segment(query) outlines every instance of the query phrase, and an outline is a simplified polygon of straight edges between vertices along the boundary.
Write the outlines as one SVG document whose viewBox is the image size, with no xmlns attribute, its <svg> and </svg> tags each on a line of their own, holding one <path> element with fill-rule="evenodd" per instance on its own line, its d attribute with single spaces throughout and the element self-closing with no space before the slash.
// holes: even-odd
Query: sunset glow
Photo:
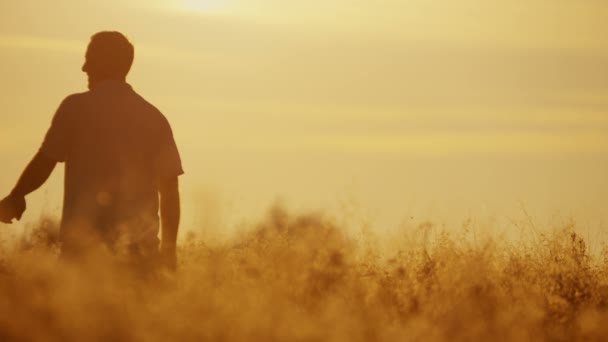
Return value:
<svg viewBox="0 0 608 342">
<path fill-rule="evenodd" d="M 200 12 L 204 13 L 209 12 L 218 13 L 216 12 L 228 11 L 236 6 L 235 2 L 238 0 L 182 0 L 179 6 L 180 9 L 188 11 Z"/>
<path fill-rule="evenodd" d="M 183 153 L 187 196 L 207 198 L 210 206 L 231 207 L 239 214 L 224 219 L 234 223 L 259 214 L 277 198 L 285 198 L 302 208 L 337 208 L 346 192 L 359 200 L 362 206 L 377 214 L 374 219 L 383 227 L 395 227 L 406 217 L 427 215 L 434 210 L 447 219 L 460 218 L 481 207 L 503 218 L 518 212 L 522 198 L 545 218 L 565 208 L 574 212 L 586 212 L 596 223 L 607 217 L 603 205 L 607 203 L 608 97 L 606 90 L 608 45 L 606 41 L 608 6 L 602 1 L 584 2 L 539 0 L 525 1 L 365 1 L 191 0 L 117 1 L 89 2 L 62 0 L 57 4 L 28 0 L 3 3 L 0 25 L 0 66 L 3 109 L 0 148 L 3 157 L 0 188 L 9 188 L 25 162 L 38 147 L 54 111 L 65 95 L 86 89 L 86 77 L 79 71 L 90 34 L 107 29 L 123 31 L 136 45 L 136 59 L 128 81 L 168 115 Z M 33 194 L 32 207 L 56 208 L 61 183 L 58 175 L 48 185 L 48 197 Z M 184 202 L 186 220 L 198 220 L 193 200 Z M 473 191 L 484 195 L 475 197 L 462 195 Z"/>
<path fill-rule="evenodd" d="M 608 332 L 608 0 L 1 0 L 0 5 L 0 341 L 336 341 L 604 341 Z"/>
</svg>

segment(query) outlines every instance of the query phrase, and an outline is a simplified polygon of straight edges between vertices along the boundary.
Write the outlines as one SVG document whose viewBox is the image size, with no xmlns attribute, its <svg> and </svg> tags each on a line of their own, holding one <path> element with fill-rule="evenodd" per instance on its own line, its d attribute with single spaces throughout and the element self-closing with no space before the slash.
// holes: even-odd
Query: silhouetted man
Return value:
<svg viewBox="0 0 608 342">
<path fill-rule="evenodd" d="M 134 56 L 134 46 L 120 32 L 101 32 L 94 35 L 89 43 L 82 71 L 87 73 L 89 91 L 69 96 L 62 102 L 54 117 L 40 150 L 26 168 L 12 192 L 0 202 L 0 222 L 11 223 L 13 219 L 19 220 L 26 208 L 25 196 L 37 189 L 46 181 L 58 162 L 65 162 L 65 184 L 63 214 L 60 234 L 62 257 L 75 258 L 99 248 L 145 259 L 156 259 L 159 253 L 159 209 L 162 222 L 162 239 L 160 255 L 167 266 L 174 268 L 176 262 L 175 251 L 180 212 L 178 176 L 183 174 L 180 158 L 168 121 L 157 109 L 136 93 L 126 81 Z"/>
</svg>

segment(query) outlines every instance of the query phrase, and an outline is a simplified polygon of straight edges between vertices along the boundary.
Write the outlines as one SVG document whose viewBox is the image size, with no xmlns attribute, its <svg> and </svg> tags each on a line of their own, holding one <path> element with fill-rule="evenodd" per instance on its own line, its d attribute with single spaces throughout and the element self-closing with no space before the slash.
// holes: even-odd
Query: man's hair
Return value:
<svg viewBox="0 0 608 342">
<path fill-rule="evenodd" d="M 102 31 L 93 35 L 89 44 L 87 52 L 87 64 L 96 71 L 107 75 L 125 77 L 128 73 L 132 65 L 134 57 L 134 47 L 122 33 L 114 31 Z"/>
</svg>

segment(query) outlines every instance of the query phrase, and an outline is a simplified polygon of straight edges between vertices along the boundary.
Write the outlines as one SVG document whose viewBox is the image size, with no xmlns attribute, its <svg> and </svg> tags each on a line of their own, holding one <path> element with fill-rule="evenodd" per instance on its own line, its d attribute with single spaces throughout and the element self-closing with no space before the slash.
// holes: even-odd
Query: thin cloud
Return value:
<svg viewBox="0 0 608 342">
<path fill-rule="evenodd" d="M 540 155 L 545 156 L 571 154 L 591 154 L 608 152 L 608 136 L 598 132 L 583 132 L 563 133 L 559 134 L 543 132 L 475 133 L 469 133 L 463 134 L 454 133 L 426 134 L 414 134 L 406 136 L 361 136 L 316 138 L 309 146 L 324 150 L 335 150 L 343 152 L 353 152 L 379 154 L 396 154 L 413 156 L 477 155 L 481 154 L 504 155 Z"/>
<path fill-rule="evenodd" d="M 74 53 L 74 52 L 83 52 L 83 43 L 80 41 L 65 39 L 61 39 L 38 36 L 1 34 L 0 37 L 0 47 L 8 49 L 39 50 Z"/>
<path fill-rule="evenodd" d="M 39 50 L 57 52 L 69 54 L 76 54 L 83 55 L 88 42 L 81 40 L 52 38 L 41 36 L 0 34 L 0 47 L 4 49 L 21 50 Z M 146 59 L 150 58 L 173 61 L 175 62 L 194 61 L 201 57 L 197 53 L 192 51 L 159 45 L 141 44 L 136 44 L 136 53 L 146 57 Z"/>
</svg>

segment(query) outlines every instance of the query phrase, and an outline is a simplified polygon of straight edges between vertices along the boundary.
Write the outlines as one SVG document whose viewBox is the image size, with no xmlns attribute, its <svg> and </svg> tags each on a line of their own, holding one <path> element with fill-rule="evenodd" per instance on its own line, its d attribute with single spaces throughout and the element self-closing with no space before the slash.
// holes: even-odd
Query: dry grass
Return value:
<svg viewBox="0 0 608 342">
<path fill-rule="evenodd" d="M 538 236 L 533 243 L 522 245 L 488 241 L 471 245 L 444 233 L 422 243 L 398 243 L 397 253 L 389 258 L 383 257 L 373 243 L 349 237 L 330 220 L 320 215 L 293 216 L 275 208 L 256 229 L 230 244 L 210 248 L 191 235 L 180 248 L 180 271 L 175 275 L 161 274 L 141 280 L 119 266 L 91 261 L 86 271 L 56 262 L 56 239 L 52 223 L 46 222 L 16 250 L 4 250 L 0 267 L 0 341 L 385 341 L 414 340 L 435 341 L 482 340 L 515 341 L 538 340 L 602 340 L 608 333 L 608 258 L 590 258 L 584 241 L 569 226 L 551 236 Z"/>
</svg>

